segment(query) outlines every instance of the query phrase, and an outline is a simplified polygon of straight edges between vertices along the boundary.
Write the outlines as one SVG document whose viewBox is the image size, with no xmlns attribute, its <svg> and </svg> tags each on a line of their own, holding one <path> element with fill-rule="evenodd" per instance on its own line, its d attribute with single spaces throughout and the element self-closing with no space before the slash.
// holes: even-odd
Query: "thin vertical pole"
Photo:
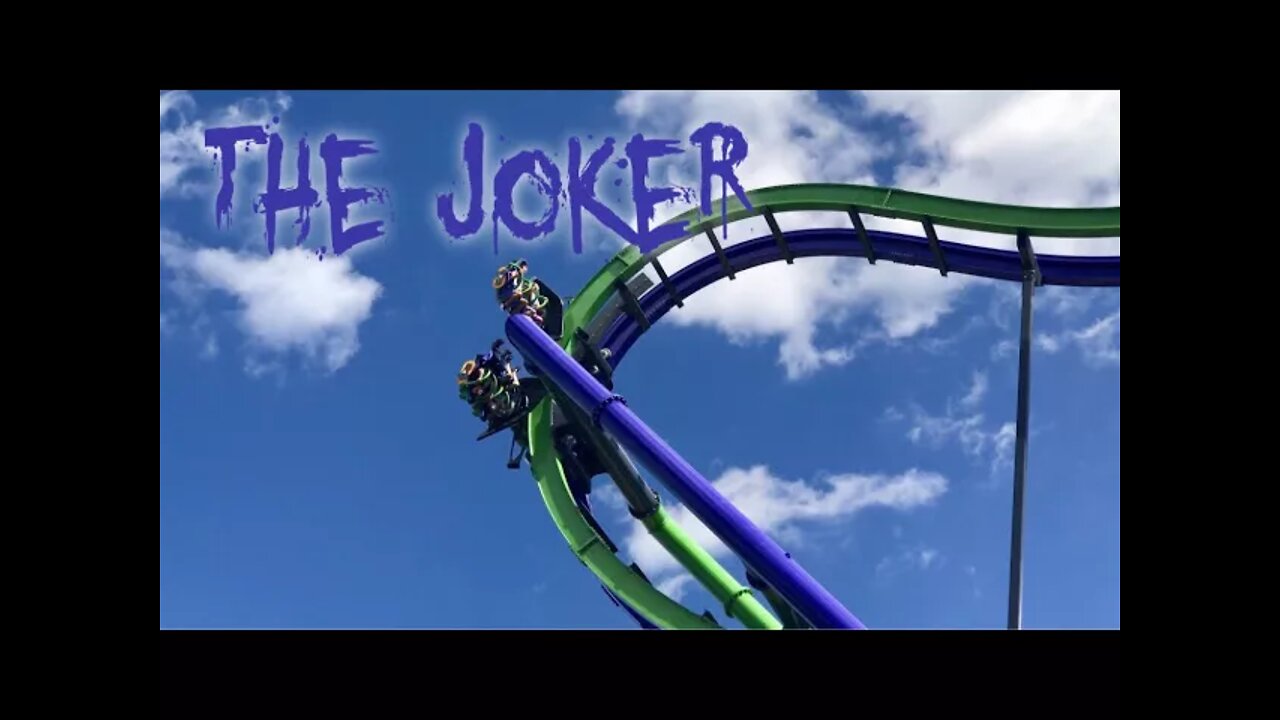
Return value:
<svg viewBox="0 0 1280 720">
<path fill-rule="evenodd" d="M 1040 276 L 1028 235 L 1024 232 L 1018 235 L 1018 248 L 1023 260 L 1018 388 L 1015 455 L 1008 609 L 1008 629 L 1015 630 L 1022 627 L 1022 548 L 1028 437 L 1032 317 L 1032 302 L 1035 286 Z"/>
</svg>

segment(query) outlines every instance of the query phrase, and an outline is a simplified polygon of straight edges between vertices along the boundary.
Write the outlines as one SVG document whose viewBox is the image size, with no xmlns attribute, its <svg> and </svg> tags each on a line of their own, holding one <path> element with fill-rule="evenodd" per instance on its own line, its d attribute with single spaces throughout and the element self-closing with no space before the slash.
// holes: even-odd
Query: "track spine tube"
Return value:
<svg viewBox="0 0 1280 720">
<path fill-rule="evenodd" d="M 761 603 L 749 595 L 750 589 L 742 585 L 662 511 L 658 497 L 644 482 L 625 454 L 596 426 L 591 424 L 585 413 L 565 397 L 563 392 L 551 385 L 549 393 L 576 424 L 580 426 L 601 459 L 602 463 L 627 502 L 628 510 L 675 559 L 723 605 L 726 613 L 751 629 L 782 629 L 782 625 Z M 638 613 L 620 599 L 627 612 Z"/>
<path fill-rule="evenodd" d="M 584 413 L 578 407 L 567 400 L 562 393 L 552 387 L 550 394 L 575 424 L 579 426 L 609 475 L 625 499 L 630 513 L 639 520 L 656 512 L 659 507 L 659 500 L 654 492 L 641 479 L 633 466 L 610 439 L 603 435 L 598 428 L 590 424 Z"/>
<path fill-rule="evenodd" d="M 717 536 L 814 626 L 821 629 L 864 629 L 864 625 L 833 596 L 795 562 L 771 539 L 722 496 L 696 471 L 622 403 L 609 401 L 615 397 L 597 381 L 531 320 L 523 316 L 510 316 L 506 322 L 507 337 L 529 362 L 538 367 L 544 378 L 558 386 L 578 406 L 598 415 L 601 426 L 663 481 L 666 486 Z"/>
</svg>

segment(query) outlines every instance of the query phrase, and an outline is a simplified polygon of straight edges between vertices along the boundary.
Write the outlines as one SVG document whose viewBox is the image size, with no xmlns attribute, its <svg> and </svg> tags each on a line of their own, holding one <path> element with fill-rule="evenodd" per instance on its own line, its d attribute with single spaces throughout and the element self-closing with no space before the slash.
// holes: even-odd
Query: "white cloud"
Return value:
<svg viewBox="0 0 1280 720">
<path fill-rule="evenodd" d="M 219 355 L 220 345 L 213 324 L 213 320 L 205 310 L 201 308 L 195 311 L 193 319 L 188 324 L 190 332 L 197 344 L 198 356 L 203 360 L 213 360 Z M 173 325 L 179 324 L 179 313 L 176 311 L 171 313 Z"/>
<path fill-rule="evenodd" d="M 1016 427 L 1011 421 L 994 430 L 988 430 L 985 416 L 980 412 L 957 413 L 956 404 L 967 411 L 975 411 L 989 388 L 987 373 L 979 371 L 974 373 L 968 390 L 959 403 L 953 403 L 949 397 L 944 414 L 933 415 L 917 404 L 910 404 L 910 425 L 905 436 L 914 444 L 937 449 L 954 442 L 960 446 L 964 453 L 976 459 L 989 458 L 991 474 L 995 476 L 1003 469 L 1011 466 Z M 885 411 L 884 418 L 894 420 L 905 419 L 905 415 L 893 405 Z"/>
<path fill-rule="evenodd" d="M 914 422 L 906 436 L 915 444 L 939 447 L 952 438 L 958 439 L 965 451 L 972 455 L 980 455 L 987 441 L 987 435 L 981 428 L 983 416 L 979 414 L 961 418 L 956 418 L 949 415 L 930 415 L 918 406 L 913 406 Z"/>
<path fill-rule="evenodd" d="M 182 91 L 170 91 L 160 93 L 160 119 L 162 120 L 170 111 L 179 112 L 184 109 L 194 109 L 194 100 L 189 93 Z"/>
<path fill-rule="evenodd" d="M 733 125 L 742 131 L 750 147 L 748 158 L 737 170 L 746 189 L 767 185 L 814 182 L 822 178 L 846 182 L 870 179 L 869 164 L 877 154 L 877 145 L 844 123 L 829 106 L 820 102 L 816 93 L 803 91 L 634 91 L 624 93 L 616 105 L 617 111 L 642 129 L 681 139 L 688 148 L 688 136 L 705 122 L 723 122 Z M 696 187 L 696 152 L 687 152 L 677 177 L 684 180 L 683 185 Z"/>
<path fill-rule="evenodd" d="M 245 356 L 243 367 L 246 374 L 253 378 L 258 379 L 269 376 L 275 376 L 278 380 L 282 380 L 285 372 L 284 367 L 278 360 L 260 357 L 253 354 Z"/>
<path fill-rule="evenodd" d="M 160 195 L 173 194 L 186 194 L 192 190 L 193 186 L 183 184 L 183 176 L 202 163 L 211 166 L 211 160 L 204 150 L 204 126 L 200 121 L 187 121 L 182 111 L 194 109 L 194 100 L 185 92 L 176 91 L 160 94 L 160 122 L 163 127 L 167 115 L 173 112 L 177 117 L 177 125 L 167 130 L 162 128 L 160 132 Z"/>
<path fill-rule="evenodd" d="M 1086 364 L 1096 368 L 1120 364 L 1120 310 L 1099 319 L 1087 327 L 1076 330 L 1068 330 L 1053 334 L 1039 334 L 1034 340 L 1041 350 L 1053 354 L 1073 345 L 1079 349 Z"/>
<path fill-rule="evenodd" d="M 1016 424 L 1012 422 L 1005 422 L 991 438 L 993 455 L 992 464 L 992 474 L 998 473 L 999 469 L 1012 466 L 1016 440 Z"/>
<path fill-rule="evenodd" d="M 886 507 L 899 510 L 906 510 L 932 503 L 946 491 L 948 481 L 940 474 L 913 469 L 895 476 L 850 474 L 827 477 L 818 485 L 777 478 L 764 465 L 747 468 L 730 468 L 713 482 L 714 487 L 761 529 L 790 543 L 802 542 L 803 523 L 828 522 L 847 518 L 869 507 Z M 634 524 L 624 544 L 630 555 L 647 573 L 656 576 L 678 570 L 680 565 L 641 527 Z M 724 557 L 730 554 L 722 542 L 682 505 L 672 505 L 667 508 L 670 515 L 692 538 L 714 556 Z"/>
<path fill-rule="evenodd" d="M 373 305 L 382 292 L 381 284 L 356 272 L 349 256 L 318 256 L 302 248 L 281 249 L 269 256 L 247 251 L 195 247 L 173 232 L 161 229 L 161 264 L 174 274 L 162 287 L 172 290 L 195 319 L 191 327 L 199 338 L 201 355 L 209 359 L 219 353 L 219 340 L 202 302 L 213 291 L 228 295 L 238 302 L 237 323 L 250 342 L 243 370 L 252 377 L 283 373 L 282 357 L 295 352 L 328 371 L 335 371 L 350 361 L 359 348 L 358 328 L 371 314 Z M 204 146 L 204 134 L 207 127 L 258 125 L 280 130 L 283 126 L 273 122 L 292 106 L 286 94 L 245 98 L 225 107 L 201 110 L 189 92 L 173 91 L 160 94 L 160 198 L 212 193 L 220 181 L 214 168 L 213 149 Z M 241 168 L 266 155 L 264 147 L 255 152 L 236 154 Z M 162 312 L 161 333 L 171 332 L 178 314 Z M 249 213 L 248 204 L 237 199 L 232 204 L 240 214 Z M 250 193 L 248 184 L 237 178 L 236 194 Z M 287 162 L 283 182 L 289 183 Z"/>
<path fill-rule="evenodd" d="M 991 322 L 984 315 L 970 315 L 960 329 L 945 335 L 931 335 L 921 338 L 918 343 L 920 349 L 932 355 L 952 354 L 962 340 L 981 330 L 990 326 Z"/>
<path fill-rule="evenodd" d="M 971 565 L 966 565 L 964 569 L 965 574 L 970 578 L 972 591 L 974 598 L 981 598 L 982 594 L 977 575 L 977 570 L 975 566 Z"/>
<path fill-rule="evenodd" d="M 219 346 L 216 335 L 211 332 L 205 335 L 200 355 L 204 359 L 214 359 L 218 354 L 219 350 Z"/>
<path fill-rule="evenodd" d="M 1021 301 L 1021 291 L 1020 286 L 1012 283 L 992 283 L 990 299 L 987 312 L 987 317 L 993 325 L 1003 331 L 1016 331 L 1020 323 Z"/>
<path fill-rule="evenodd" d="M 931 415 L 919 406 L 913 406 L 912 425 L 906 435 L 915 444 L 938 449 L 953 441 L 957 442 L 965 454 L 978 459 L 990 457 L 992 476 L 1010 464 L 1014 423 L 1006 423 L 994 431 L 987 430 L 985 416 L 980 413 L 958 417 L 952 415 L 949 408 L 947 415 Z"/>
<path fill-rule="evenodd" d="M 1038 293 L 1037 303 L 1038 307 L 1044 307 L 1054 314 L 1066 317 L 1078 315 L 1088 309 L 1098 294 L 1092 288 L 1084 288 L 1057 286 L 1042 287 Z"/>
<path fill-rule="evenodd" d="M 921 546 L 902 550 L 898 555 L 884 556 L 875 568 L 876 575 L 882 579 L 892 578 L 910 570 L 919 570 L 924 571 L 942 564 L 943 558 L 937 549 Z"/>
<path fill-rule="evenodd" d="M 917 130 L 916 149 L 928 150 L 924 167 L 901 169 L 898 181 L 907 188 L 989 201 L 1076 205 L 1099 205 L 1099 188 L 1112 188 L 1118 203 L 1119 167 L 1119 94 L 991 93 L 872 93 L 865 94 L 871 112 L 906 115 Z M 747 271 L 748 282 L 720 282 L 686 301 L 685 307 L 668 316 L 675 324 L 714 327 L 736 342 L 778 339 L 779 361 L 791 380 L 852 361 L 861 343 L 909 338 L 932 327 L 953 308 L 957 296 L 975 282 L 964 276 L 941 277 L 934 271 L 885 263 L 872 267 L 860 260 L 812 258 Z M 636 128 L 651 136 L 686 138 L 708 120 L 729 123 L 742 130 L 751 150 L 738 172 L 746 189 L 801 182 L 853 182 L 873 185 L 872 163 L 890 151 L 886 144 L 851 125 L 843 114 L 811 92 L 642 91 L 624 93 L 615 109 Z M 654 163 L 653 181 L 697 187 L 697 153 L 690 151 L 673 160 Z M 859 313 L 874 318 L 879 327 L 863 329 L 859 338 L 820 347 L 818 329 Z M 782 230 L 806 227 L 849 227 L 849 218 L 828 212 L 779 215 Z M 1011 238 L 947 230 L 943 238 L 1012 248 Z M 731 229 L 730 242 L 765 233 L 763 222 L 747 221 Z M 869 227 L 920 233 L 915 223 L 868 218 Z M 670 271 L 695 257 L 689 244 L 663 257 Z M 1075 252 L 1089 252 L 1095 246 L 1115 251 L 1114 241 L 1072 241 Z M 1036 249 L 1063 248 L 1047 240 Z M 669 216 L 685 207 L 660 208 Z"/>
<path fill-rule="evenodd" d="M 975 371 L 973 375 L 973 380 L 970 390 L 960 402 L 963 407 L 970 408 L 975 408 L 980 405 L 986 394 L 989 386 L 987 373 L 982 371 Z"/>
<path fill-rule="evenodd" d="M 985 201 L 1045 206 L 1094 206 L 1119 204 L 1120 168 L 1120 93 L 1116 91 L 1020 91 L 1016 92 L 918 91 L 870 91 L 862 93 L 873 110 L 907 117 L 916 130 L 919 147 L 929 153 L 930 160 L 922 166 L 900 167 L 896 182 L 905 189 Z M 1037 252 L 1076 254 L 1110 254 L 1119 251 L 1119 239 L 1036 239 Z M 965 235 L 966 242 L 981 236 Z M 947 235 L 959 239 L 955 230 Z"/>
<path fill-rule="evenodd" d="M 658 590 L 677 602 L 683 598 L 688 587 L 695 579 L 688 573 L 680 573 L 671 576 L 659 581 L 655 586 Z"/>
<path fill-rule="evenodd" d="M 205 147 L 204 132 L 209 127 L 252 125 L 267 126 L 273 118 L 289 108 L 292 99 L 280 92 L 271 98 L 247 98 L 229 106 L 213 111 L 208 120 L 190 117 L 197 110 L 194 98 L 184 90 L 160 93 L 160 196 L 188 196 L 212 191 L 218 182 L 213 163 L 212 149 Z M 265 156 L 265 147 L 258 152 L 238 153 L 237 160 L 242 164 Z M 204 173 L 192 172 L 203 167 Z"/>
<path fill-rule="evenodd" d="M 847 259 L 825 258 L 800 258 L 792 265 L 778 263 L 757 267 L 739 274 L 740 282 L 720 282 L 685 300 L 685 307 L 667 316 L 674 325 L 716 328 L 740 345 L 767 338 L 780 338 L 779 360 L 789 379 L 801 379 L 824 367 L 843 365 L 854 359 L 858 346 L 876 340 L 902 340 L 936 325 L 951 306 L 952 300 L 967 281 L 954 276 L 951 283 L 939 282 L 936 274 L 917 268 L 884 264 L 868 271 L 864 263 Z M 833 347 L 820 348 L 814 339 L 822 325 L 836 325 L 855 313 L 873 317 L 879 326 L 856 341 Z"/>
<path fill-rule="evenodd" d="M 605 481 L 593 487 L 590 497 L 593 506 L 599 505 L 617 511 L 627 510 L 626 500 L 612 481 Z"/>
<path fill-rule="evenodd" d="M 997 361 L 1009 357 L 1013 357 L 1017 351 L 1017 343 L 1011 339 L 1005 339 L 996 343 L 992 348 L 990 353 L 992 361 Z"/>
<path fill-rule="evenodd" d="M 300 248 L 281 249 L 271 256 L 232 252 L 225 249 L 191 248 L 177 234 L 161 230 L 160 260 L 178 274 L 189 302 L 198 302 L 199 295 L 212 289 L 234 297 L 239 305 L 238 322 L 256 352 L 279 356 L 296 350 L 331 372 L 343 367 L 359 349 L 358 328 L 370 315 L 374 303 L 383 291 L 379 283 L 356 272 L 349 258 L 330 256 L 323 260 Z M 273 365 L 257 358 L 246 364 L 246 371 L 257 377 Z"/>
</svg>

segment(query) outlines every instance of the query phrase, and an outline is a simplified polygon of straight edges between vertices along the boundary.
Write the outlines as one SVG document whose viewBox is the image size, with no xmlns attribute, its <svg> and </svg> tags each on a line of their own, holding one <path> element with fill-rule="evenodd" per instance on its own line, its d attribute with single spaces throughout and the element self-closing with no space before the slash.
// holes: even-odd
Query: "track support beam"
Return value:
<svg viewBox="0 0 1280 720">
<path fill-rule="evenodd" d="M 794 256 L 771 210 L 766 208 L 764 211 L 764 216 L 774 238 L 782 252 L 787 264 L 794 264 Z"/>
<path fill-rule="evenodd" d="M 857 207 L 852 205 L 848 210 L 848 214 L 861 242 L 865 248 L 867 260 L 874 265 L 876 262 L 876 256 L 874 248 L 868 235 L 864 224 Z"/>
<path fill-rule="evenodd" d="M 734 270 L 716 236 L 713 229 L 709 227 L 706 230 L 706 234 L 721 265 L 727 277 L 731 281 L 735 279 L 735 275 Z"/>
<path fill-rule="evenodd" d="M 1014 477 L 1007 628 L 1011 630 L 1022 629 L 1022 560 L 1025 486 L 1027 465 L 1032 321 L 1034 287 L 1042 282 L 1029 235 L 1024 231 L 1019 231 L 1017 241 L 1017 247 L 1022 260 L 1023 272 L 1021 292 L 1021 310 Z"/>
<path fill-rule="evenodd" d="M 651 264 L 654 268 L 669 296 L 670 296 L 678 309 L 683 307 L 683 300 L 678 291 L 670 281 L 668 276 L 664 268 L 656 257 L 652 259 Z"/>
<path fill-rule="evenodd" d="M 1017 248 L 1022 264 L 1024 275 L 1029 272 L 1033 273 L 1035 286 L 1043 286 L 1043 279 L 1029 234 L 1025 229 L 1018 231 L 1017 238 Z"/>
<path fill-rule="evenodd" d="M 624 311 L 638 324 L 642 331 L 647 331 L 650 327 L 650 323 L 635 295 L 631 290 L 626 281 L 621 278 L 619 278 L 613 283 L 623 303 Z"/>
<path fill-rule="evenodd" d="M 931 219 L 927 216 L 922 219 L 922 224 L 941 275 L 948 276 L 948 268 L 944 253 L 940 245 L 934 225 Z"/>
</svg>

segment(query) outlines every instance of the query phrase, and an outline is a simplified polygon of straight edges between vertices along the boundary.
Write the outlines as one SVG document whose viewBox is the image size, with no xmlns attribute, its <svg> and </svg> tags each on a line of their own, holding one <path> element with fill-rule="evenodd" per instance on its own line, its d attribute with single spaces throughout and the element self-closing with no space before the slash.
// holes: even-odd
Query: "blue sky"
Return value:
<svg viewBox="0 0 1280 720">
<path fill-rule="evenodd" d="M 454 393 L 460 363 L 503 333 L 489 281 L 498 263 L 521 256 L 562 294 L 574 294 L 619 245 L 590 220 L 583 254 L 571 253 L 566 220 L 552 236 L 527 243 L 502 232 L 495 257 L 491 224 L 467 241 L 447 238 L 434 215 L 435 195 L 461 180 L 461 141 L 470 120 L 485 126 L 488 185 L 499 157 L 536 146 L 563 164 L 570 135 L 627 138 L 636 131 L 681 139 L 710 119 L 738 126 L 751 146 L 739 174 L 748 188 L 791 182 L 862 182 L 999 202 L 1070 206 L 1119 204 L 1119 93 L 293 92 L 161 94 L 160 578 L 162 627 L 267 628 L 632 628 L 570 551 L 547 515 L 528 472 L 504 469 L 507 437 L 475 443 L 480 428 Z M 810 259 L 751 271 L 697 295 L 638 342 L 618 375 L 619 388 L 637 412 L 870 626 L 881 628 L 989 628 L 1005 623 L 1018 301 L 1017 287 L 856 260 Z M 1042 628 L 1120 627 L 1119 289 L 1047 290 L 1037 300 L 1025 558 L 1024 625 Z M 239 156 L 231 227 L 215 227 L 216 171 L 202 129 L 276 118 L 286 142 L 284 185 L 293 185 L 297 140 L 305 133 L 312 150 L 312 179 L 325 197 L 319 145 L 326 134 L 374 140 L 379 154 L 347 163 L 343 183 L 389 188 L 390 203 L 356 208 L 352 220 L 387 219 L 387 235 L 339 257 L 315 255 L 330 239 L 327 204 L 315 209 L 307 249 L 293 249 L 293 212 L 280 215 L 277 253 L 269 256 L 252 196 L 263 191 L 265 147 Z M 610 534 L 654 579 L 695 610 L 720 609 L 635 527 L 600 479 L 594 497 Z M 1118 254 L 1119 239 L 1042 241 L 1041 252 Z M 694 184 L 693 152 L 655 167 L 654 179 Z M 678 507 L 674 515 L 741 577 L 741 565 Z M 783 215 L 782 228 L 848 225 L 847 217 Z M 942 238 L 1011 248 L 1011 238 L 943 230 Z M 762 222 L 731 227 L 731 242 L 763 234 Z M 692 245 L 672 262 L 688 261 L 707 248 Z M 916 232 L 891 220 L 872 226 Z M 601 193 L 625 218 L 627 205 Z"/>
</svg>

